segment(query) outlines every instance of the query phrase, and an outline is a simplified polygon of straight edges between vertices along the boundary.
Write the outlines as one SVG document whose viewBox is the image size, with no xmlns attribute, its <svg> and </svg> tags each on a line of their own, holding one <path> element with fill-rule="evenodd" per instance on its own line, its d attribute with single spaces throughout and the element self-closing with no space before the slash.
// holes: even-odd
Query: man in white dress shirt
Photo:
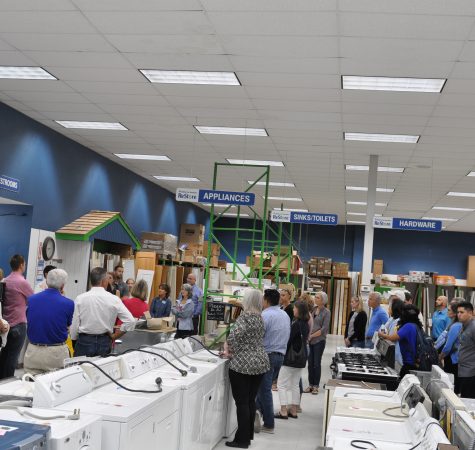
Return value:
<svg viewBox="0 0 475 450">
<path fill-rule="evenodd" d="M 71 339 L 76 342 L 74 356 L 105 356 L 110 353 L 112 341 L 119 338 L 128 331 L 133 330 L 135 326 L 135 320 L 129 311 L 118 297 L 106 291 L 107 283 L 107 273 L 105 269 L 99 267 L 93 269 L 90 275 L 91 289 L 87 292 L 76 297 L 74 314 L 70 332 Z M 118 317 L 122 322 L 119 330 L 114 331 L 114 326 Z"/>
</svg>

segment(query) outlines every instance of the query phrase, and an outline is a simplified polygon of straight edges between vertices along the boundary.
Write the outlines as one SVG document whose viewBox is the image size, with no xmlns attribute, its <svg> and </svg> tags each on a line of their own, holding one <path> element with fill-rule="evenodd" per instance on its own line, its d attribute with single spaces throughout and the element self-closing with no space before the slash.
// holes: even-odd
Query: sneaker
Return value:
<svg viewBox="0 0 475 450">
<path fill-rule="evenodd" d="M 297 413 L 302 413 L 302 409 L 300 405 L 298 405 L 296 409 Z"/>
<path fill-rule="evenodd" d="M 254 432 L 256 433 L 260 433 L 261 429 L 261 421 L 260 412 L 258 411 L 256 411 L 254 423 Z"/>
<path fill-rule="evenodd" d="M 313 387 L 312 386 L 308 386 L 303 392 L 304 393 L 312 393 L 313 389 Z"/>
<path fill-rule="evenodd" d="M 319 391 L 319 388 L 317 387 L 313 387 L 312 392 L 313 395 L 318 395 Z"/>
<path fill-rule="evenodd" d="M 274 428 L 271 428 L 264 426 L 261 427 L 261 432 L 270 434 L 274 434 Z"/>
</svg>

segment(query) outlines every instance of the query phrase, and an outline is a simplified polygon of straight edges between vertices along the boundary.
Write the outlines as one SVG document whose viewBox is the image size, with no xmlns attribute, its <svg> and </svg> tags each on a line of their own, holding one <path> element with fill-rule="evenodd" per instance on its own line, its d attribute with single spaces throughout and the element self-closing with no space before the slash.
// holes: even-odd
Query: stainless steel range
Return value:
<svg viewBox="0 0 475 450">
<path fill-rule="evenodd" d="M 385 384 L 388 390 L 396 390 L 398 383 L 398 375 L 395 370 L 382 364 L 379 354 L 375 350 L 338 347 L 331 366 L 333 373 L 333 377 L 345 380 L 351 380 Z"/>
</svg>

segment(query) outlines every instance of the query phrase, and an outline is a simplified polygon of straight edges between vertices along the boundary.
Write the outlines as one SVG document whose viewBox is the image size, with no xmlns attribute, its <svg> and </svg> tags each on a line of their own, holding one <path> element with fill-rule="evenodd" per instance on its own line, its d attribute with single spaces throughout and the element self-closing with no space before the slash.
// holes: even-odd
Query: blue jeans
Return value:
<svg viewBox="0 0 475 450">
<path fill-rule="evenodd" d="M 263 416 L 264 426 L 267 428 L 274 428 L 274 412 L 272 392 L 272 382 L 277 373 L 279 372 L 284 360 L 284 355 L 279 353 L 269 353 L 270 370 L 264 374 L 256 398 L 256 406 Z"/>
<path fill-rule="evenodd" d="M 12 326 L 8 334 L 6 346 L 0 351 L 0 379 L 13 377 L 17 366 L 20 353 L 26 337 L 26 323 L 22 323 Z"/>
<path fill-rule="evenodd" d="M 374 345 L 373 340 L 372 342 L 372 338 L 366 338 L 365 343 L 365 348 L 372 349 L 373 349 Z"/>
<path fill-rule="evenodd" d="M 309 385 L 313 387 L 319 387 L 321 375 L 321 362 L 326 343 L 326 340 L 324 340 L 314 344 L 310 344 L 310 350 L 308 360 L 308 375 Z"/>
<path fill-rule="evenodd" d="M 355 340 L 351 342 L 351 347 L 360 348 L 365 348 L 365 341 L 363 340 Z"/>
<path fill-rule="evenodd" d="M 111 338 L 107 335 L 97 335 L 79 334 L 79 336 L 74 349 L 74 356 L 85 356 L 89 357 L 98 356 L 104 357 L 111 353 Z"/>
</svg>

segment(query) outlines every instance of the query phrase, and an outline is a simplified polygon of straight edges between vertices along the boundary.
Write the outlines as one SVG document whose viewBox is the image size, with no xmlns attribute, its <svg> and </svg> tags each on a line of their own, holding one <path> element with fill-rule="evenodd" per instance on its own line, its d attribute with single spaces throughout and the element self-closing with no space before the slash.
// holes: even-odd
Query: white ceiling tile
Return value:
<svg viewBox="0 0 475 450">
<path fill-rule="evenodd" d="M 74 0 L 74 2 L 81 10 L 88 11 L 165 11 L 169 10 L 174 11 L 186 10 L 184 11 L 195 10 L 201 10 L 202 8 L 198 0 L 161 0 L 158 2 L 155 0 L 134 0 L 134 2 L 130 2 L 129 0 L 102 0 L 99 2 L 95 0 Z"/>
<path fill-rule="evenodd" d="M 251 0 L 242 0 L 238 2 L 230 3 L 224 3 L 220 0 L 201 0 L 201 4 L 209 11 L 289 11 L 325 11 L 336 10 L 337 0 L 321 0 L 317 2 L 313 0 L 295 0 L 290 3 L 285 0 L 261 0 L 258 2 Z"/>
<path fill-rule="evenodd" d="M 39 64 L 32 59 L 18 51 L 0 51 L 0 65 L 5 66 L 36 66 Z"/>
<path fill-rule="evenodd" d="M 80 81 L 107 82 L 112 80 L 116 83 L 135 83 L 146 84 L 146 82 L 140 74 L 136 70 L 132 69 L 95 68 L 87 68 L 53 67 L 45 66 L 46 70 L 50 71 L 59 79 L 67 82 L 76 81 Z"/>
<path fill-rule="evenodd" d="M 123 56 L 116 52 L 73 51 L 24 51 L 24 54 L 28 56 L 33 60 L 38 62 L 42 66 L 48 66 L 68 68 L 110 68 L 121 69 L 130 68 L 129 64 Z"/>
<path fill-rule="evenodd" d="M 289 67 L 293 68 L 290 72 L 319 74 L 337 74 L 340 70 L 339 66 L 340 60 L 337 58 L 296 58 L 268 57 L 264 56 L 260 57 L 252 56 L 237 56 L 231 55 L 229 59 L 238 72 L 261 72 L 290 73 Z"/>
</svg>

